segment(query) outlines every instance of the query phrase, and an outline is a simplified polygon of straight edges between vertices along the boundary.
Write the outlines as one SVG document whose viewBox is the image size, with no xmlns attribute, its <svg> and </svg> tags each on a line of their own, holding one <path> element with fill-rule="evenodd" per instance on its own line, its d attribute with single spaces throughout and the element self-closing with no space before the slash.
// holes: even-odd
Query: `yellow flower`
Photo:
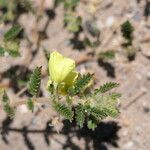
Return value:
<svg viewBox="0 0 150 150">
<path fill-rule="evenodd" d="M 68 90 L 68 87 L 72 86 L 74 82 L 78 75 L 78 74 L 75 70 L 75 61 L 69 58 L 67 58 L 63 56 L 59 53 L 56 51 L 55 51 L 50 54 L 49 65 L 49 69 L 50 79 L 49 83 L 52 82 L 61 86 L 59 87 L 62 87 L 61 90 L 66 91 L 67 88 Z"/>
</svg>

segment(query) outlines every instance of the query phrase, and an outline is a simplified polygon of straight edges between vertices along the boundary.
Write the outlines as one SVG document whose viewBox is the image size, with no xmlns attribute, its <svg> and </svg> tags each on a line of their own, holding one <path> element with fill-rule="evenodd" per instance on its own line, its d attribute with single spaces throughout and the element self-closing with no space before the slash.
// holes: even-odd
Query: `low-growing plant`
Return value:
<svg viewBox="0 0 150 150">
<path fill-rule="evenodd" d="M 17 39 L 17 37 L 22 30 L 23 29 L 19 26 L 14 26 L 8 30 L 4 35 L 3 41 L 0 43 L 0 56 L 9 55 L 14 56 L 12 57 L 16 57 L 20 55 L 19 51 L 19 47 L 20 41 L 18 37 Z"/>
<path fill-rule="evenodd" d="M 113 50 L 107 50 L 109 51 L 101 52 L 99 54 L 99 59 L 105 60 L 114 59 L 115 57 L 115 51 Z"/>
<path fill-rule="evenodd" d="M 77 6 L 80 1 L 78 0 L 69 0 L 71 1 L 65 0 L 56 0 L 55 3 L 56 6 L 60 4 L 62 4 L 64 8 L 65 12 L 64 13 L 64 23 L 66 27 L 68 30 L 69 31 L 74 33 L 79 31 L 80 29 L 80 27 L 82 22 L 82 18 L 78 15 L 77 14 L 75 10 Z"/>
<path fill-rule="evenodd" d="M 31 95 L 25 100 L 19 101 L 14 98 L 7 95 L 7 91 L 4 89 L 0 89 L 1 101 L 1 105 L 8 116 L 13 117 L 15 116 L 17 106 L 22 104 L 26 104 L 27 108 L 33 112 L 35 111 L 36 105 L 38 103 L 42 103 L 49 102 L 49 107 L 53 109 L 57 113 L 57 117 L 66 119 L 72 121 L 74 120 L 79 127 L 83 127 L 85 124 L 90 129 L 94 130 L 101 121 L 105 118 L 109 116 L 114 117 L 118 116 L 119 112 L 117 106 L 118 100 L 121 96 L 120 93 L 114 92 L 109 91 L 119 86 L 119 84 L 113 82 L 109 82 L 104 84 L 97 89 L 93 89 L 94 74 L 87 73 L 83 75 L 76 71 L 75 65 L 75 61 L 69 58 L 66 58 L 56 51 L 54 51 L 47 57 L 49 61 L 48 67 L 49 69 L 49 79 L 46 88 L 49 93 L 49 97 L 40 97 L 40 86 L 42 78 L 42 67 L 40 66 L 36 67 L 33 71 L 31 75 L 28 83 L 25 88 L 21 89 L 21 91 L 17 95 L 19 99 L 22 99 L 18 96 L 23 92 L 28 91 Z M 19 41 L 18 36 L 23 29 L 19 26 L 14 26 L 8 30 L 4 35 L 3 41 L 0 46 L 0 56 L 5 56 L 10 55 L 15 57 L 20 55 L 19 50 Z M 109 52 L 104 52 L 98 55 L 103 59 L 115 57 L 113 51 L 107 51 Z M 94 42 L 93 44 L 87 39 L 87 43 L 92 47 L 94 47 Z M 75 7 L 71 7 L 72 10 Z M 53 119 L 55 120 L 56 115 Z M 52 121 L 52 123 L 56 121 Z"/>
<path fill-rule="evenodd" d="M 127 45 L 132 45 L 133 38 L 133 34 L 134 28 L 131 23 L 127 20 L 128 21 L 126 21 L 121 25 L 121 29 L 122 35 L 127 41 Z"/>
<path fill-rule="evenodd" d="M 1 90 L 1 104 L 4 110 L 8 116 L 13 117 L 15 114 L 16 107 L 21 104 L 26 104 L 28 109 L 33 112 L 35 107 L 37 103 L 45 103 L 45 101 L 49 103 L 49 107 L 53 109 L 57 113 L 57 117 L 62 117 L 65 119 L 70 120 L 70 122 L 75 121 L 78 126 L 82 128 L 85 124 L 90 129 L 94 130 L 101 121 L 108 116 L 112 117 L 116 117 L 119 115 L 119 111 L 117 107 L 118 100 L 121 96 L 120 93 L 114 92 L 109 92 L 120 85 L 118 83 L 110 82 L 104 84 L 97 89 L 93 89 L 93 85 L 94 75 L 89 73 L 82 75 L 76 71 L 75 65 L 75 61 L 69 58 L 66 58 L 56 51 L 55 51 L 50 54 L 49 61 L 49 79 L 47 85 L 47 89 L 49 93 L 49 97 L 39 97 L 40 89 L 40 85 L 42 77 L 42 67 L 36 67 L 33 71 L 31 75 L 28 83 L 27 88 L 31 95 L 27 100 L 17 101 L 12 98 L 14 97 L 9 97 L 4 89 Z"/>
<path fill-rule="evenodd" d="M 133 36 L 134 28 L 130 22 L 131 21 L 126 20 L 128 21 L 126 21 L 121 25 L 121 29 L 122 35 L 126 41 L 125 42 L 124 44 L 123 42 L 123 46 L 126 50 L 127 56 L 129 60 L 133 60 L 135 58 L 136 52 L 135 47 L 133 45 Z"/>
<path fill-rule="evenodd" d="M 4 56 L 9 55 L 15 57 L 19 56 L 20 55 L 19 51 L 19 47 L 20 41 L 18 37 L 17 39 L 17 37 L 22 30 L 23 29 L 19 26 L 14 26 L 8 30 L 4 35 L 3 41 L 0 43 L 0 56 Z"/>
<path fill-rule="evenodd" d="M 30 11 L 34 12 L 34 10 L 32 6 L 32 4 L 30 0 L 0 0 L 0 9 L 4 9 L 5 10 L 0 17 L 0 22 L 14 21 L 20 12 L 17 11 L 19 11 L 18 9 L 19 7 L 21 12 L 24 11 Z"/>
<path fill-rule="evenodd" d="M 83 47 L 89 47 L 93 49 L 94 49 L 99 46 L 100 43 L 99 38 L 100 32 L 98 28 L 97 28 L 95 24 L 93 24 L 93 20 L 95 19 L 94 15 L 93 18 L 91 21 L 86 21 L 84 24 L 83 21 L 82 16 L 77 13 L 76 9 L 79 4 L 80 0 L 69 0 L 71 1 L 65 0 L 55 0 L 55 7 L 61 4 L 63 5 L 64 11 L 64 25 L 69 32 L 74 33 L 75 38 L 77 41 L 80 33 L 81 31 L 85 37 L 81 40 L 78 40 L 82 43 Z M 91 40 L 90 36 L 93 36 L 91 37 L 95 39 L 93 40 Z M 87 32 L 86 34 L 87 31 L 89 36 L 87 36 Z"/>
</svg>

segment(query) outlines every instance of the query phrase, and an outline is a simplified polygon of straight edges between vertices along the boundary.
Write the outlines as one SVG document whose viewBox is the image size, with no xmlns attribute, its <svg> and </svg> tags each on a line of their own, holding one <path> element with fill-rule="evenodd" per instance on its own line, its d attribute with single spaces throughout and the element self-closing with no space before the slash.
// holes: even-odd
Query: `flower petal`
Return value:
<svg viewBox="0 0 150 150">
<path fill-rule="evenodd" d="M 74 82 L 77 78 L 78 77 L 78 73 L 76 71 L 72 71 L 72 73 L 71 71 L 69 75 L 68 73 L 68 75 L 65 79 L 64 81 L 68 87 L 72 86 Z"/>
<path fill-rule="evenodd" d="M 52 54 L 51 52 L 49 63 L 49 71 L 51 80 L 57 83 L 60 83 L 64 81 L 64 80 L 73 69 L 74 71 L 75 65 L 75 64 L 74 60 L 67 58 L 63 57 L 62 55 L 55 51 Z"/>
</svg>

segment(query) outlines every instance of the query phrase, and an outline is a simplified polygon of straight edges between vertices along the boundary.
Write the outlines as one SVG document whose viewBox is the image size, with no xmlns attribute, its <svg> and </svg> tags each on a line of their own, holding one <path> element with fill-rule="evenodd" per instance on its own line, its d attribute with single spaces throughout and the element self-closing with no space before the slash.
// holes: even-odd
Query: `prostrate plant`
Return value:
<svg viewBox="0 0 150 150">
<path fill-rule="evenodd" d="M 10 55 L 11 56 L 16 57 L 20 55 L 19 51 L 19 47 L 20 41 L 17 37 L 22 30 L 23 29 L 19 26 L 13 26 L 12 28 L 7 31 L 4 35 L 4 38 L 1 44 L 0 45 L 0 56 Z"/>
<path fill-rule="evenodd" d="M 99 54 L 99 59 L 105 60 L 114 59 L 115 57 L 115 51 L 113 50 L 107 50 L 109 51 L 101 52 Z"/>
<path fill-rule="evenodd" d="M 18 8 L 20 8 L 22 12 L 25 11 L 29 11 L 34 12 L 34 8 L 33 10 L 31 2 L 30 0 L 0 0 L 0 9 L 3 9 L 7 11 L 4 11 L 0 17 L 0 22 L 14 21 L 20 13 Z"/>
<path fill-rule="evenodd" d="M 79 4 L 82 1 L 78 0 L 55 0 L 55 6 L 62 4 L 64 8 L 64 25 L 67 29 L 69 32 L 74 33 L 74 37 L 77 41 L 79 37 L 79 35 L 82 31 L 84 37 L 83 38 L 82 40 L 78 40 L 82 43 L 83 47 L 89 47 L 93 49 L 93 50 L 97 47 L 99 46 L 100 42 L 99 40 L 100 32 L 96 25 L 93 23 L 95 19 L 94 15 L 93 18 L 91 21 L 87 21 L 83 23 L 82 20 L 83 20 L 81 15 L 79 15 L 76 9 Z"/>
<path fill-rule="evenodd" d="M 44 104 L 44 99 L 48 99 L 50 107 L 54 109 L 57 114 L 65 119 L 70 120 L 70 122 L 74 120 L 78 126 L 82 128 L 85 124 L 90 129 L 94 130 L 101 121 L 108 116 L 113 117 L 117 117 L 119 113 L 117 107 L 118 99 L 122 96 L 118 93 L 114 92 L 109 93 L 110 90 L 119 86 L 119 84 L 113 82 L 109 82 L 101 86 L 97 89 L 93 90 L 93 74 L 87 73 L 89 74 L 82 75 L 75 70 L 75 61 L 69 58 L 64 57 L 56 51 L 55 51 L 50 54 L 49 63 L 49 80 L 47 84 L 47 89 L 50 95 L 49 98 L 42 98 Z M 41 67 L 37 67 L 33 72 L 30 79 L 28 86 L 28 90 L 32 96 L 27 101 L 23 102 L 26 103 L 29 110 L 34 111 L 35 103 L 37 103 L 40 98 L 39 95 L 41 79 Z M 2 98 L 2 105 L 7 114 L 12 117 L 14 115 L 15 109 L 11 105 L 5 91 L 4 90 Z"/>
<path fill-rule="evenodd" d="M 76 7 L 80 1 L 78 0 L 68 0 L 70 1 L 66 0 L 56 0 L 55 3 L 55 5 L 61 4 L 62 2 L 65 11 L 64 16 L 64 22 L 68 30 L 68 31 L 73 32 L 78 32 L 80 29 L 81 24 L 82 20 L 83 19 L 79 16 L 77 14 L 75 11 Z"/>
<path fill-rule="evenodd" d="M 10 101 L 7 94 L 3 89 L 3 92 L 0 88 L 0 94 L 3 93 L 2 100 L 2 106 L 4 110 L 7 114 L 9 117 L 13 117 L 15 115 L 15 111 L 14 107 L 10 106 Z"/>
<path fill-rule="evenodd" d="M 134 29 L 131 23 L 127 20 L 127 21 L 124 22 L 121 26 L 121 30 L 123 37 L 127 40 L 127 44 L 130 45 L 132 45 L 133 37 L 133 33 Z"/>
<path fill-rule="evenodd" d="M 122 45 L 126 48 L 128 58 L 130 59 L 128 60 L 133 60 L 135 56 L 136 52 L 135 47 L 133 45 L 133 36 L 134 28 L 131 23 L 127 20 L 128 21 L 126 21 L 121 25 L 121 29 L 122 35 L 126 41 L 127 42 Z"/>
</svg>

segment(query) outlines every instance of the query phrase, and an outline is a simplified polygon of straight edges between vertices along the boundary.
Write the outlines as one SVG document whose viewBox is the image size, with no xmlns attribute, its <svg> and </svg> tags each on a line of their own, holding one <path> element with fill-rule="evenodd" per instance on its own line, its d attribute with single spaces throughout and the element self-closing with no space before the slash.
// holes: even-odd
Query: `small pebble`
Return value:
<svg viewBox="0 0 150 150">
<path fill-rule="evenodd" d="M 125 150 L 129 150 L 133 149 L 134 144 L 131 140 L 130 142 L 126 143 L 123 147 Z"/>
<path fill-rule="evenodd" d="M 114 23 L 115 20 L 113 16 L 109 16 L 106 21 L 106 25 L 107 27 L 111 27 Z"/>
</svg>

